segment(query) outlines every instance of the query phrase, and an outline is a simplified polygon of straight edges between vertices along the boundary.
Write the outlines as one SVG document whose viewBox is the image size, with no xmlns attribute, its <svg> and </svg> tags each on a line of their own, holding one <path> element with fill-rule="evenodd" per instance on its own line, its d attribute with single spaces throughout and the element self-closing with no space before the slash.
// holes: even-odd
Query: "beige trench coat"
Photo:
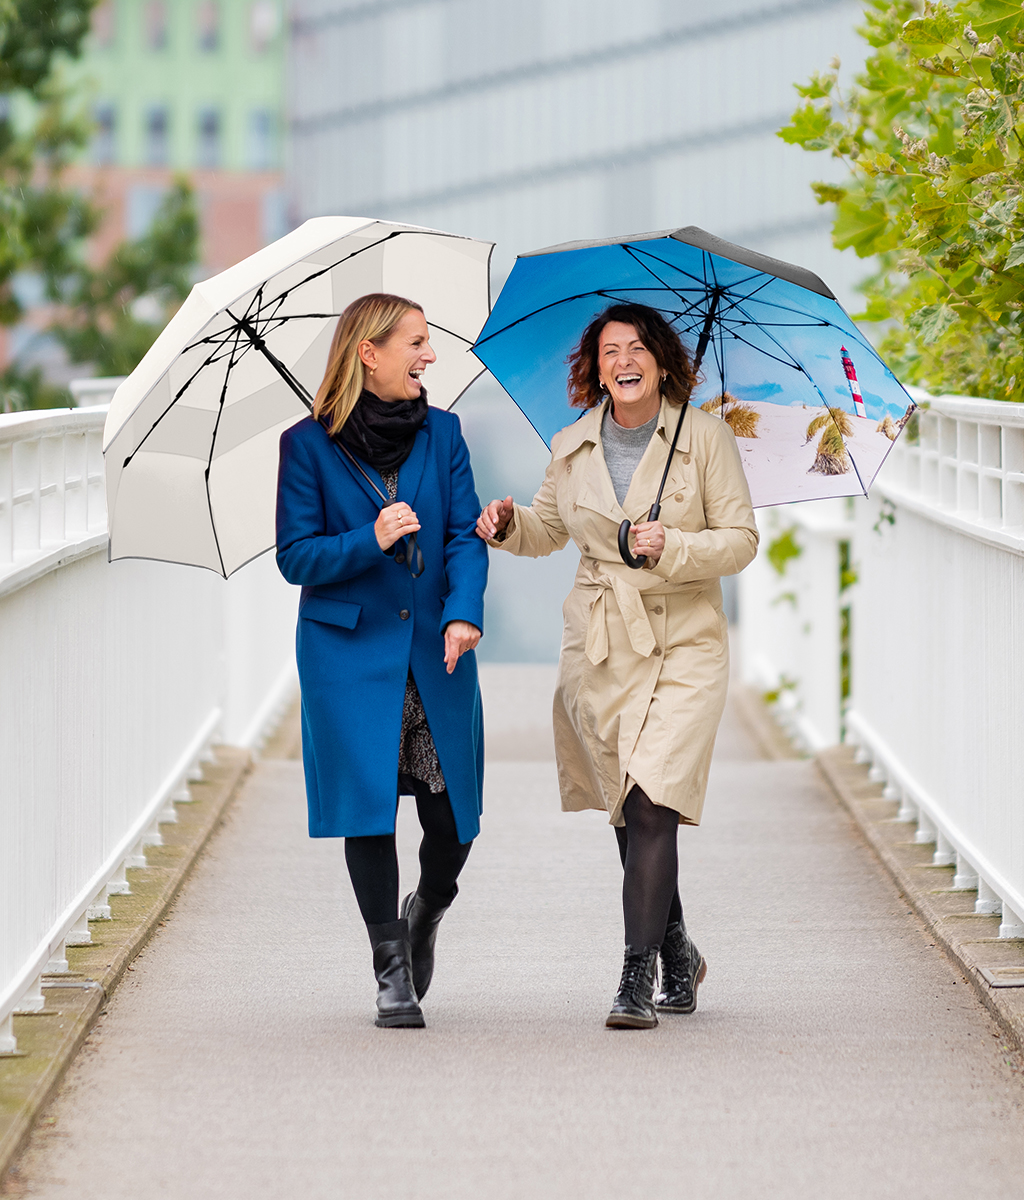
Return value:
<svg viewBox="0 0 1024 1200">
<path fill-rule="evenodd" d="M 682 823 L 699 825 L 715 739 L 725 702 L 728 677 L 727 624 L 722 611 L 719 576 L 740 572 L 755 557 L 758 539 L 749 493 L 733 433 L 724 421 L 689 406 L 664 491 L 660 519 L 666 530 L 666 548 L 654 569 L 632 570 L 620 560 L 616 532 L 625 516 L 635 523 L 645 520 L 656 495 L 679 410 L 663 401 L 657 429 L 634 475 L 623 506 L 617 502 L 599 437 L 607 401 L 555 436 L 545 480 L 529 508 L 517 504 L 503 541 L 489 544 L 518 555 L 544 557 L 573 539 L 582 555 L 572 591 L 563 605 L 564 627 L 553 712 L 556 753 L 563 810 L 605 808 L 613 824 L 621 824 L 624 799 L 635 782 L 657 804 L 676 809 Z"/>
</svg>

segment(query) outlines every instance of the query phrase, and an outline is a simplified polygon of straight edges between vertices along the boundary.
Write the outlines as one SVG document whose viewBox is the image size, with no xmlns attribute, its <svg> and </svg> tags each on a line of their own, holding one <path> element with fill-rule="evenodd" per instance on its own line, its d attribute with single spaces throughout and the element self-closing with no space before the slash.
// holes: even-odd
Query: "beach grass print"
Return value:
<svg viewBox="0 0 1024 1200">
<path fill-rule="evenodd" d="M 729 392 L 724 392 L 701 405 L 702 410 L 719 416 L 725 420 L 737 438 L 758 438 L 757 428 L 762 416 L 752 406 L 741 401 Z"/>
<path fill-rule="evenodd" d="M 829 405 L 827 412 L 816 415 L 807 427 L 807 443 L 821 431 L 814 462 L 808 472 L 832 476 L 846 474 L 850 469 L 850 461 L 844 438 L 852 435 L 853 427 L 850 415 L 841 407 Z"/>
</svg>

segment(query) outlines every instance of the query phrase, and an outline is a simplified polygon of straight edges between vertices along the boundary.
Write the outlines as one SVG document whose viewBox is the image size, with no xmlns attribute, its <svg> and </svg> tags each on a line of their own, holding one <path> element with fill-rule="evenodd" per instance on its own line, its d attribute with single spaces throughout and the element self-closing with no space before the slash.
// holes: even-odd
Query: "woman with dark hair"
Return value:
<svg viewBox="0 0 1024 1200">
<path fill-rule="evenodd" d="M 473 532 L 479 505 L 458 417 L 428 406 L 419 376 L 435 358 L 421 306 L 400 297 L 374 293 L 352 302 L 338 322 L 312 416 L 293 425 L 281 437 L 277 514 L 277 563 L 288 582 L 302 585 L 296 649 L 302 696 L 303 755 L 311 837 L 344 837 L 347 866 L 370 940 L 378 988 L 376 1025 L 423 1027 L 422 1001 L 432 978 L 437 927 L 458 891 L 456 881 L 479 829 L 482 783 L 482 717 L 474 650 L 481 636 L 488 553 Z M 399 794 L 414 795 L 422 830 L 419 883 L 398 908 L 399 881 L 394 824 Z"/>
<path fill-rule="evenodd" d="M 569 400 L 588 412 L 554 437 L 546 476 L 530 508 L 495 499 L 481 512 L 476 531 L 494 547 L 532 557 L 547 555 L 573 539 L 582 555 L 574 586 L 564 605 L 564 628 L 553 714 L 562 809 L 606 808 L 615 831 L 624 872 L 623 903 L 626 948 L 620 985 L 606 1024 L 618 1028 L 650 1028 L 657 1024 L 656 1011 L 692 1013 L 707 964 L 685 930 L 678 888 L 677 825 L 700 823 L 715 736 L 725 703 L 728 673 L 727 624 L 722 612 L 719 576 L 740 572 L 756 554 L 758 536 L 745 478 L 732 431 L 724 421 L 688 405 L 665 485 L 661 519 L 647 521 L 681 410 L 696 383 L 691 360 L 678 336 L 659 313 L 642 305 L 617 304 L 590 323 L 570 361 Z M 618 526 L 627 516 L 645 570 L 625 566 L 618 549 Z M 653 997 L 658 952 L 663 970 L 661 992 Z"/>
</svg>

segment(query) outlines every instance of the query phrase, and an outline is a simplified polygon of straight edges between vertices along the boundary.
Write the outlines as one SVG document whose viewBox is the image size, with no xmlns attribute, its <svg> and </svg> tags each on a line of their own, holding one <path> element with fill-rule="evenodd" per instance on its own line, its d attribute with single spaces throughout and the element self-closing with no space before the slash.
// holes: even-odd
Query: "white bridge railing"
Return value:
<svg viewBox="0 0 1024 1200">
<path fill-rule="evenodd" d="M 226 581 L 197 569 L 136 560 L 108 564 L 101 444 L 105 409 L 82 409 L 0 415 L 0 1052 L 16 1050 L 10 1016 L 42 1008 L 41 975 L 68 970 L 63 947 L 90 942 L 89 921 L 109 917 L 108 895 L 129 890 L 125 869 L 145 865 L 145 847 L 161 843 L 160 825 L 175 820 L 175 802 L 189 798 L 186 788 L 217 741 L 255 748 L 296 689 L 293 644 L 297 591 L 283 582 L 268 554 Z"/>
<path fill-rule="evenodd" d="M 741 648 L 745 681 L 774 699 L 776 715 L 805 749 L 813 751 L 839 740 L 842 728 L 899 808 L 898 819 L 916 824 L 916 841 L 934 847 L 934 863 L 956 866 L 953 887 L 977 891 L 976 912 L 1001 914 L 1000 937 L 1024 937 L 1024 405 L 956 397 L 922 397 L 927 404 L 897 443 L 868 500 L 800 505 L 761 511 L 762 554 L 740 578 Z"/>
</svg>

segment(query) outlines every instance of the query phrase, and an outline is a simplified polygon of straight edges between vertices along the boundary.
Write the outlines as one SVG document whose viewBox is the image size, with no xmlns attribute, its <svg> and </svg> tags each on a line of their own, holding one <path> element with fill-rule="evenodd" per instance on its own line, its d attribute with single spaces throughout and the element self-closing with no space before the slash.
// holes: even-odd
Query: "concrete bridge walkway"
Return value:
<svg viewBox="0 0 1024 1200">
<path fill-rule="evenodd" d="M 484 831 L 465 872 L 461 897 L 442 927 L 425 1031 L 374 1029 L 368 944 L 345 876 L 341 842 L 307 840 L 300 763 L 266 760 L 257 767 L 163 928 L 118 990 L 22 1160 L 14 1193 L 60 1200 L 256 1198 L 274 1200 L 396 1196 L 415 1200 L 676 1197 L 902 1200 L 962 1193 L 1017 1200 L 1024 1194 L 1024 1084 L 976 996 L 934 946 L 808 762 L 762 760 L 731 709 L 722 729 L 703 827 L 681 832 L 681 878 L 687 919 L 710 965 L 697 1015 L 666 1018 L 653 1033 L 610 1032 L 602 1026 L 620 967 L 619 869 L 612 834 L 599 814 L 561 815 L 546 724 L 551 674 L 546 668 L 490 668 L 486 674 L 491 748 Z M 406 879 L 414 880 L 415 818 L 406 810 L 400 826 Z"/>
</svg>

